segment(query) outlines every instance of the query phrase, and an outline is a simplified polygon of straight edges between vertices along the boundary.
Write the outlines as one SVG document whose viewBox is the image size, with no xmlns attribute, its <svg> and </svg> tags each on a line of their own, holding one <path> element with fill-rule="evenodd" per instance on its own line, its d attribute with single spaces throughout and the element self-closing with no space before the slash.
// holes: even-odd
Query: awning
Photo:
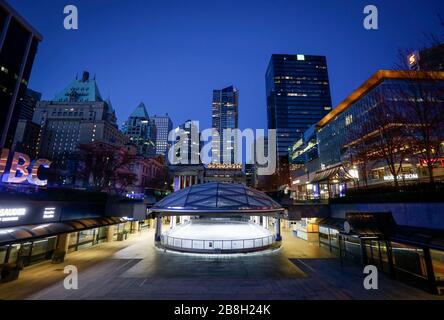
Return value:
<svg viewBox="0 0 444 320">
<path fill-rule="evenodd" d="M 342 165 L 340 165 L 328 169 L 316 172 L 313 178 L 310 182 L 311 183 L 327 182 L 331 180 L 336 180 L 343 181 L 352 180 L 354 179 L 347 171 Z"/>
<path fill-rule="evenodd" d="M 395 232 L 396 224 L 392 215 L 391 212 L 350 212 L 346 214 L 346 219 L 350 227 L 350 230 L 344 230 L 347 232 L 352 231 L 357 234 L 361 237 L 387 237 Z"/>
<path fill-rule="evenodd" d="M 44 224 L 19 226 L 20 227 L 2 228 L 0 230 L 0 246 L 20 242 L 46 237 L 53 236 L 65 233 L 75 232 L 88 229 L 111 225 L 125 222 L 124 218 L 110 217 L 105 218 L 85 219 L 62 222 Z"/>
<path fill-rule="evenodd" d="M 344 219 L 338 218 L 328 217 L 326 218 L 321 219 L 318 221 L 318 225 L 321 226 L 327 227 L 331 229 L 334 229 L 339 231 L 343 231 L 344 229 L 344 224 L 346 220 Z"/>
<path fill-rule="evenodd" d="M 396 242 L 405 243 L 421 247 L 428 247 L 439 250 L 444 250 L 444 230 L 432 229 L 421 228 L 404 226 L 397 226 L 394 234 L 389 239 Z"/>
</svg>

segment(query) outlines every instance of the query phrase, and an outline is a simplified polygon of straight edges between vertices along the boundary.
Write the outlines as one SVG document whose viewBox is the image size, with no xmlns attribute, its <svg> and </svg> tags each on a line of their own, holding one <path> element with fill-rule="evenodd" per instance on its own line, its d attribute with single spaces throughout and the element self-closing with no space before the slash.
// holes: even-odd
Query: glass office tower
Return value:
<svg viewBox="0 0 444 320">
<path fill-rule="evenodd" d="M 276 143 L 278 156 L 286 156 L 288 153 L 288 148 L 296 141 L 301 138 L 304 132 L 312 125 L 316 123 L 326 115 L 332 108 L 326 58 L 325 56 L 277 54 L 273 54 L 266 72 L 266 84 L 268 129 L 276 129 Z"/>
<path fill-rule="evenodd" d="M 39 42 L 42 40 L 42 36 L 11 7 L 3 1 L 0 1 L 0 107 L 0 147 L 5 147 L 10 148 L 12 144 L 16 128 L 21 112 L 19 102 L 25 93 Z"/>
<path fill-rule="evenodd" d="M 212 162 L 223 163 L 224 161 L 224 154 L 232 160 L 228 163 L 235 163 L 237 158 L 237 136 L 229 137 L 224 137 L 224 129 L 238 129 L 238 90 L 232 86 L 228 87 L 220 90 L 213 90 L 212 115 L 212 128 L 218 132 L 219 136 L 213 135 L 212 148 Z M 226 144 L 224 148 L 224 140 Z"/>
<path fill-rule="evenodd" d="M 153 120 L 157 130 L 156 145 L 156 154 L 159 155 L 166 156 L 167 151 L 170 146 L 168 140 L 168 133 L 172 130 L 173 126 L 172 121 L 167 113 L 165 116 L 159 116 L 155 115 L 155 116 L 151 118 Z"/>
</svg>

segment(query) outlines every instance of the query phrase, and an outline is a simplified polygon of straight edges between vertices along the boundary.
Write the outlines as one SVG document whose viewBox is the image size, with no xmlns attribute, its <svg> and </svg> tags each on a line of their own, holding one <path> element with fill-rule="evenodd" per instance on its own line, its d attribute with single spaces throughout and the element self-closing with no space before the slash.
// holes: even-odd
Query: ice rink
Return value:
<svg viewBox="0 0 444 320">
<path fill-rule="evenodd" d="M 266 237 L 274 234 L 269 230 L 265 229 L 261 226 L 256 224 L 245 222 L 237 222 L 201 221 L 195 220 L 191 222 L 183 225 L 178 225 L 173 229 L 164 233 L 170 237 L 187 239 L 204 240 L 229 240 L 252 239 Z"/>
</svg>

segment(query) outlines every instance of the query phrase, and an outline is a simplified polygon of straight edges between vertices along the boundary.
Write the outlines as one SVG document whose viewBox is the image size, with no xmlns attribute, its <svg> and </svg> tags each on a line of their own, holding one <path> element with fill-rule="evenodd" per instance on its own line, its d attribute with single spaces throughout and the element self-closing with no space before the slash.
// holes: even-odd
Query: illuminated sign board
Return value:
<svg viewBox="0 0 444 320">
<path fill-rule="evenodd" d="M 416 51 L 407 56 L 407 60 L 408 66 L 410 70 L 419 70 L 419 59 L 420 61 L 419 53 L 420 52 Z"/>
<path fill-rule="evenodd" d="M 55 222 L 60 221 L 61 215 L 61 210 L 59 206 L 53 206 L 49 203 L 45 204 L 40 203 L 37 201 L 31 201 L 21 204 L 16 201 L 3 201 L 0 204 L 0 228 L 7 227 L 11 227 L 21 225 L 28 225 L 46 223 Z"/>
<path fill-rule="evenodd" d="M 39 159 L 31 161 L 28 155 L 18 152 L 11 152 L 7 149 L 2 149 L 0 157 L 0 176 L 2 182 L 11 183 L 23 183 L 27 181 L 28 183 L 39 186 L 44 186 L 47 184 L 47 180 L 43 180 L 39 179 L 38 174 L 40 167 L 49 168 L 51 161 L 46 159 Z"/>
<path fill-rule="evenodd" d="M 20 218 L 26 215 L 26 208 L 0 208 L 0 222 L 15 222 L 19 221 Z"/>
<path fill-rule="evenodd" d="M 411 180 L 418 179 L 418 174 L 414 173 L 410 174 L 408 174 L 398 175 L 397 178 L 399 180 L 403 180 L 401 179 L 407 180 Z M 394 176 L 392 175 L 388 175 L 383 177 L 384 181 L 392 181 L 394 180 Z"/>
</svg>

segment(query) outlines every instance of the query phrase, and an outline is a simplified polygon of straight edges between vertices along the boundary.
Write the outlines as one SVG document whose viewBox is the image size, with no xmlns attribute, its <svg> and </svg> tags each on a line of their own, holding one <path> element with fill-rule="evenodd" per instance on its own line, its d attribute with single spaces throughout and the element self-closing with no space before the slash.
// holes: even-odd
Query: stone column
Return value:
<svg viewBox="0 0 444 320">
<path fill-rule="evenodd" d="M 268 217 L 266 216 L 261 217 L 263 218 L 263 228 L 268 229 Z"/>
<path fill-rule="evenodd" d="M 281 228 L 280 223 L 281 225 L 281 219 L 279 215 L 276 219 L 276 223 L 274 224 L 276 224 L 275 228 L 276 226 L 276 241 L 280 241 L 282 240 L 281 235 Z"/>
<path fill-rule="evenodd" d="M 155 241 L 161 241 L 161 236 L 162 222 L 162 218 L 161 216 L 157 216 L 156 219 L 156 224 L 155 237 Z"/>
<path fill-rule="evenodd" d="M 113 240 L 114 235 L 115 227 L 114 225 L 110 225 L 109 227 L 108 225 L 107 234 L 106 241 L 108 242 L 112 242 Z"/>
<path fill-rule="evenodd" d="M 52 259 L 52 263 L 63 263 L 64 261 L 65 255 L 67 254 L 69 245 L 70 234 L 68 232 L 67 234 L 63 234 L 58 236 L 57 242 L 57 246 L 54 252 Z"/>
<path fill-rule="evenodd" d="M 131 232 L 137 232 L 139 229 L 139 221 L 133 221 L 132 229 Z"/>
</svg>

